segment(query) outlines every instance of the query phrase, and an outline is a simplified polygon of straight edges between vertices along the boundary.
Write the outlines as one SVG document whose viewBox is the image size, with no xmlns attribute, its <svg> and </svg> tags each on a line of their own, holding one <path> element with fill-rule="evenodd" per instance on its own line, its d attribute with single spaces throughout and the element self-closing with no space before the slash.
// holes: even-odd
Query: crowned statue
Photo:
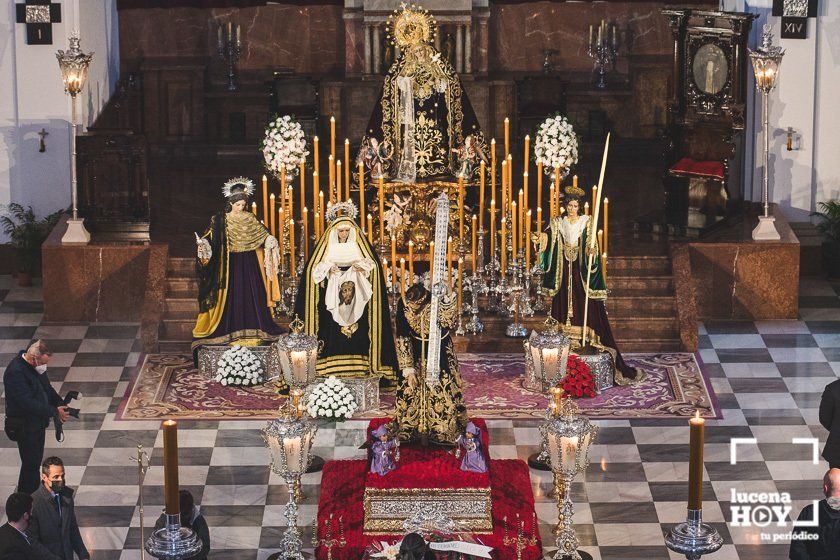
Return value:
<svg viewBox="0 0 840 560">
<path fill-rule="evenodd" d="M 552 315 L 563 327 L 564 332 L 574 340 L 582 341 L 585 305 L 588 300 L 586 341 L 597 349 L 607 351 L 612 355 L 615 366 L 615 382 L 620 385 L 641 381 L 643 374 L 641 370 L 629 366 L 623 359 L 616 344 L 609 322 L 605 305 L 608 293 L 605 283 L 597 238 L 594 249 L 590 244 L 594 233 L 590 216 L 580 212 L 584 190 L 571 185 L 565 189 L 564 204 L 565 213 L 550 221 L 548 230 L 539 236 L 539 259 L 544 271 L 543 288 L 553 297 Z"/>
<path fill-rule="evenodd" d="M 223 193 L 226 199 L 225 210 L 213 216 L 207 229 L 201 236 L 196 234 L 200 310 L 193 332 L 193 353 L 202 345 L 234 343 L 255 344 L 263 340 L 275 339 L 282 331 L 272 318 L 272 310 L 281 298 L 278 277 L 280 258 L 278 241 L 252 213 L 246 210 L 247 201 L 254 191 L 254 182 L 244 177 L 236 177 L 225 183 Z"/>
<path fill-rule="evenodd" d="M 463 177 L 469 184 L 477 168 L 465 166 L 464 155 L 486 154 L 486 143 L 472 107 L 452 66 L 434 47 L 435 21 L 429 13 L 416 7 L 404 5 L 393 17 L 392 40 L 399 49 L 399 56 L 387 73 L 379 101 L 375 107 L 363 138 L 358 160 L 364 162 L 373 179 L 385 176 L 394 182 L 411 183 L 450 179 L 462 175 L 469 169 L 471 175 Z"/>
<path fill-rule="evenodd" d="M 332 205 L 325 216 L 331 223 L 319 240 L 304 268 L 294 312 L 303 320 L 305 332 L 315 335 L 324 344 L 317 363 L 317 371 L 319 376 L 354 377 L 381 376 L 380 383 L 386 387 L 395 385 L 397 362 L 384 276 L 378 257 L 356 222 L 357 210 L 352 202 L 348 201 Z"/>
</svg>

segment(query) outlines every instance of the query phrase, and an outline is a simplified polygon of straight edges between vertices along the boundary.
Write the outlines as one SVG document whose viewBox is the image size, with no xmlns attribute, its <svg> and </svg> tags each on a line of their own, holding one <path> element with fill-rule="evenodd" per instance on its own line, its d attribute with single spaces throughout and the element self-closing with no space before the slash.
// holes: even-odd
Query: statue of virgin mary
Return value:
<svg viewBox="0 0 840 560">
<path fill-rule="evenodd" d="M 331 223 L 316 245 L 304 269 L 294 312 L 304 321 L 304 332 L 316 335 L 324 344 L 317 363 L 318 376 L 354 377 L 381 376 L 381 385 L 388 387 L 396 384 L 396 353 L 385 284 L 381 265 L 373 249 L 354 220 L 357 210 L 351 201 L 333 205 L 326 215 Z"/>
<path fill-rule="evenodd" d="M 459 170 L 459 154 L 464 149 L 468 136 L 475 151 L 486 153 L 486 144 L 473 109 L 463 89 L 459 78 L 449 63 L 432 45 L 435 31 L 435 20 L 425 10 L 405 5 L 393 21 L 392 39 L 400 50 L 400 56 L 388 71 L 378 103 L 375 107 L 361 144 L 360 160 L 364 161 L 367 169 L 381 169 L 380 173 L 394 181 L 411 184 L 419 182 L 454 178 Z M 375 145 L 380 156 L 376 161 L 367 161 Z M 473 177 L 464 177 L 468 184 Z"/>
</svg>

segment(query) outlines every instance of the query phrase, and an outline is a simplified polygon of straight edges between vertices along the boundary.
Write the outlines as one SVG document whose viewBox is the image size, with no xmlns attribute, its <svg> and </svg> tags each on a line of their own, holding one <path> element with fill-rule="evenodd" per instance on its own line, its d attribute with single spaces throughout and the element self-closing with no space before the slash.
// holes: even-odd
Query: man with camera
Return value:
<svg viewBox="0 0 840 560">
<path fill-rule="evenodd" d="M 44 451 L 46 430 L 52 417 L 56 424 L 57 438 L 62 424 L 67 421 L 71 413 L 65 402 L 52 387 L 46 373 L 51 354 L 44 341 L 36 340 L 26 351 L 22 351 L 7 366 L 3 380 L 5 391 L 6 410 L 5 431 L 8 437 L 17 443 L 21 460 L 21 466 L 17 488 L 19 492 L 32 493 L 39 487 L 39 471 Z"/>
</svg>

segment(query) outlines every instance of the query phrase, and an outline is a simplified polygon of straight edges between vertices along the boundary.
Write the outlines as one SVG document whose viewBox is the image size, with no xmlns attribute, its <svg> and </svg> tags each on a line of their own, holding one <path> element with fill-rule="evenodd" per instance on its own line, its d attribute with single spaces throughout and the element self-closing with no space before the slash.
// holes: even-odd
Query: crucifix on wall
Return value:
<svg viewBox="0 0 840 560">
<path fill-rule="evenodd" d="M 27 37 L 26 42 L 30 45 L 49 45 L 53 43 L 52 36 L 52 23 L 61 23 L 61 4 L 55 4 L 50 0 L 25 0 L 25 2 L 16 4 L 16 22 L 26 24 Z"/>
<path fill-rule="evenodd" d="M 773 0 L 772 16 L 781 16 L 781 39 L 805 39 L 807 36 L 807 18 L 816 18 L 818 9 L 818 0 Z"/>
</svg>

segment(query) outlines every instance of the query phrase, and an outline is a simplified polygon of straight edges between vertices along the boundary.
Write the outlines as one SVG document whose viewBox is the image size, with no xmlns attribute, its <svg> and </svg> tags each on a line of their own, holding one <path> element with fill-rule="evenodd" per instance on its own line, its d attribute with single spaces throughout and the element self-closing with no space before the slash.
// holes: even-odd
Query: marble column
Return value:
<svg viewBox="0 0 840 560">
<path fill-rule="evenodd" d="M 380 30 L 378 25 L 373 25 L 373 39 L 372 43 L 373 53 L 373 74 L 379 74 L 381 70 L 381 55 L 382 53 L 380 37 Z"/>
<path fill-rule="evenodd" d="M 372 55 L 371 34 L 371 30 L 370 26 L 365 24 L 363 28 L 364 38 L 364 74 L 372 74 Z"/>
<path fill-rule="evenodd" d="M 456 25 L 455 52 L 455 71 L 459 73 L 463 73 L 463 25 Z"/>
<path fill-rule="evenodd" d="M 472 71 L 472 40 L 471 36 L 472 32 L 472 27 L 473 26 L 469 25 L 464 26 L 465 33 L 464 54 L 463 52 L 464 60 L 463 64 L 464 66 L 463 72 L 469 75 Z"/>
</svg>

